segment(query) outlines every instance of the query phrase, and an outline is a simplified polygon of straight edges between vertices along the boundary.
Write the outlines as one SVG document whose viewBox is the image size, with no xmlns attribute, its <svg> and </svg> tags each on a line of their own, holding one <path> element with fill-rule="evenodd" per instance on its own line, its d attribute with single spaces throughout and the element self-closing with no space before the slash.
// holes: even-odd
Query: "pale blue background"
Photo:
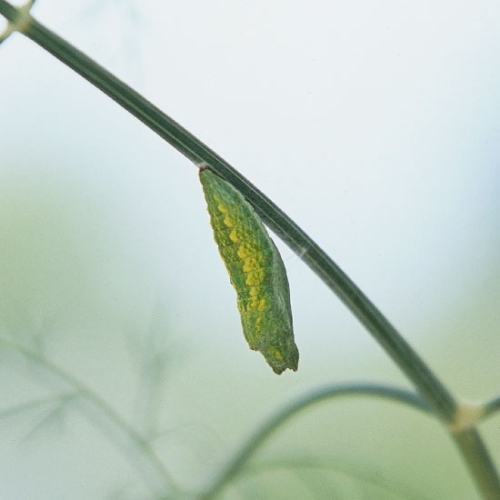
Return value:
<svg viewBox="0 0 500 500">
<path fill-rule="evenodd" d="M 129 83 L 229 161 L 299 223 L 363 289 L 457 393 L 468 398 L 486 399 L 498 390 L 499 306 L 500 58 L 500 9 L 497 2 L 340 2 L 228 1 L 142 2 L 38 0 L 33 15 Z M 403 380 L 376 344 L 329 291 L 288 248 L 278 242 L 289 273 L 297 341 L 301 354 L 299 373 L 275 377 L 260 356 L 249 351 L 242 338 L 234 295 L 212 239 L 195 167 L 113 102 L 20 34 L 0 46 L 0 305 L 5 331 L 48 330 L 52 355 L 128 414 L 137 406 L 130 396 L 136 389 L 135 347 L 154 329 L 168 352 L 166 383 L 154 397 L 164 426 L 173 431 L 168 454 L 181 478 L 199 478 L 279 401 L 318 382 L 357 379 Z M 65 434 L 42 432 L 41 437 L 18 444 L 25 432 L 16 427 L 3 435 L 11 447 L 0 455 L 0 497 L 9 498 L 94 498 L 126 483 L 128 465 L 88 425 L 70 417 Z M 427 424 L 425 437 L 411 438 L 407 414 L 395 409 L 383 418 L 335 408 L 339 433 L 356 435 L 356 441 L 329 436 L 328 447 L 386 468 L 403 467 L 401 453 L 421 454 L 421 474 L 433 495 L 452 492 L 453 499 L 474 497 L 452 445 L 434 423 Z M 1 390 L 5 409 L 39 393 L 22 379 Z M 382 426 L 400 426 L 401 439 L 383 438 Z M 493 426 L 488 443 L 500 454 L 498 426 Z M 3 376 L 17 381 L 17 369 L 9 364 Z M 307 426 L 302 435 L 305 443 L 315 443 Z M 404 479 L 421 487 L 417 472 Z M 447 457 L 432 459 L 435 447 Z M 175 430 L 187 423 L 197 431 Z M 37 421 L 26 418 L 26 432 Z M 359 409 L 371 412 L 376 404 Z"/>
</svg>

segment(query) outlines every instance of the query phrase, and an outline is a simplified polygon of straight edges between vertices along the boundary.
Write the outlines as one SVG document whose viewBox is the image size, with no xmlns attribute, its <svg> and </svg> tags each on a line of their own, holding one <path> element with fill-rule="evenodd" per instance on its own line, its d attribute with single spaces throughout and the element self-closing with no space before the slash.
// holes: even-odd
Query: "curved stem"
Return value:
<svg viewBox="0 0 500 500">
<path fill-rule="evenodd" d="M 482 419 L 492 416 L 496 412 L 500 411 L 500 396 L 497 396 L 491 400 L 484 405 L 483 408 L 483 412 Z"/>
<path fill-rule="evenodd" d="M 142 473 L 148 485 L 157 498 L 166 498 L 166 494 L 180 491 L 166 470 L 163 464 L 155 453 L 148 440 L 144 439 L 128 422 L 102 398 L 76 378 L 40 355 L 5 339 L 0 338 L 0 345 L 20 354 L 31 362 L 35 363 L 57 379 L 70 386 L 79 397 L 73 397 L 73 401 L 78 404 L 89 420 L 102 430 L 105 426 L 104 435 L 115 442 L 121 449 L 125 451 L 124 455 L 133 461 L 133 465 Z"/>
<path fill-rule="evenodd" d="M 357 464 L 350 465 L 349 463 L 345 464 L 343 458 L 341 463 L 336 460 L 326 459 L 314 456 L 308 456 L 301 458 L 291 458 L 267 459 L 256 464 L 251 464 L 240 472 L 240 477 L 244 476 L 250 476 L 254 477 L 259 474 L 268 474 L 270 470 L 284 470 L 289 471 L 309 469 L 309 470 L 318 471 L 324 470 L 325 472 L 354 479 L 358 483 L 367 485 L 378 490 L 380 494 L 376 498 L 387 498 L 405 500 L 428 497 L 417 496 L 417 492 L 410 491 L 407 484 L 398 482 L 394 476 L 389 478 L 385 473 L 381 476 L 375 473 L 369 471 L 361 471 Z M 304 487 L 309 488 L 312 498 L 333 498 L 338 498 L 334 490 L 328 491 L 328 487 L 324 488 L 323 485 L 318 485 L 318 495 L 314 495 L 314 491 L 310 486 L 315 487 L 306 482 Z M 302 476 L 296 476 L 300 482 Z M 364 499 L 368 493 L 366 491 Z M 341 495 L 341 499 L 346 497 Z"/>
<path fill-rule="evenodd" d="M 287 404 L 265 420 L 247 440 L 218 474 L 209 487 L 201 494 L 201 498 L 208 499 L 212 498 L 222 490 L 232 478 L 237 475 L 240 469 L 277 428 L 296 414 L 306 408 L 323 400 L 337 398 L 343 396 L 363 396 L 383 398 L 405 404 L 427 413 L 432 411 L 427 402 L 419 395 L 410 391 L 382 384 L 362 383 L 349 383 L 345 384 L 332 384 L 311 390 Z"/>
</svg>

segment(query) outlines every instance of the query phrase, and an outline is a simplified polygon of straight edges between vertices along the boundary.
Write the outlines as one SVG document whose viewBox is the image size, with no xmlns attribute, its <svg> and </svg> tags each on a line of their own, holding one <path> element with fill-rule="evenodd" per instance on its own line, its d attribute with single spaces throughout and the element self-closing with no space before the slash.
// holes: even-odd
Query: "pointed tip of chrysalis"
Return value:
<svg viewBox="0 0 500 500">
<path fill-rule="evenodd" d="M 279 351 L 275 348 L 269 348 L 261 352 L 269 365 L 276 374 L 279 375 L 288 369 L 294 371 L 298 371 L 299 352 L 297 347 L 292 338 L 291 342 L 286 351 Z"/>
</svg>

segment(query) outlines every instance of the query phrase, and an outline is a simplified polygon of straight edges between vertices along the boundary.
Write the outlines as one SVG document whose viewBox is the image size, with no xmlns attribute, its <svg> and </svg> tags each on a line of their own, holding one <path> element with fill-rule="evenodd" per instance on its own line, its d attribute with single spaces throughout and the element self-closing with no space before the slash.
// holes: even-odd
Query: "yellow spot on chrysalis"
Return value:
<svg viewBox="0 0 500 500">
<path fill-rule="evenodd" d="M 270 348 L 268 352 L 277 360 L 281 360 L 284 358 L 279 350 L 279 349 L 272 347 L 274 348 Z"/>
<path fill-rule="evenodd" d="M 227 206 L 223 204 L 218 196 L 215 196 L 214 199 L 215 200 L 217 204 L 217 208 L 220 213 L 224 214 L 228 212 L 229 210 Z"/>
<path fill-rule="evenodd" d="M 264 279 L 264 271 L 261 267 L 261 269 L 253 271 L 248 273 L 245 280 L 245 284 L 251 287 L 256 287 L 260 285 L 263 281 Z"/>
<path fill-rule="evenodd" d="M 255 322 L 255 331 L 258 333 L 260 333 L 261 329 L 262 317 L 258 317 L 256 321 Z M 260 335 L 259 336 L 260 338 Z"/>
<path fill-rule="evenodd" d="M 258 297 L 251 297 L 251 298 L 248 303 L 248 310 L 256 310 L 258 306 L 258 301 L 259 301 Z"/>
<path fill-rule="evenodd" d="M 246 258 L 244 261 L 243 268 L 243 272 L 248 273 L 252 271 L 257 270 L 260 268 L 259 264 L 256 259 L 251 257 L 252 258 Z"/>
<path fill-rule="evenodd" d="M 235 221 L 234 220 L 230 215 L 226 215 L 223 220 L 225 226 L 229 228 L 231 228 L 235 225 Z"/>
<path fill-rule="evenodd" d="M 256 253 L 256 249 L 250 242 L 246 241 L 239 246 L 238 251 L 238 257 L 243 260 L 255 255 Z"/>
<path fill-rule="evenodd" d="M 239 302 L 241 309 L 247 312 L 260 312 L 266 310 L 267 302 L 266 298 L 261 296 L 255 296 L 255 295 L 246 298 Z"/>
<path fill-rule="evenodd" d="M 257 311 L 261 312 L 267 310 L 267 301 L 266 297 L 259 297 L 257 292 L 256 294 L 253 288 L 250 293 L 251 297 L 247 300 L 246 309 L 248 311 Z"/>
</svg>

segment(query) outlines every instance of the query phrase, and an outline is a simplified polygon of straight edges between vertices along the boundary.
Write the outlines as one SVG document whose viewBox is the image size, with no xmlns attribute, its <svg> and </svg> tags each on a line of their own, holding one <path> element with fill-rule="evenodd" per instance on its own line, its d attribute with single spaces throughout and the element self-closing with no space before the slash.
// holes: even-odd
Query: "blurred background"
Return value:
<svg viewBox="0 0 500 500">
<path fill-rule="evenodd" d="M 500 8 L 497 2 L 331 2 L 235 1 L 38 0 L 32 15 L 139 91 L 207 144 L 259 187 L 318 242 L 388 317 L 455 394 L 481 402 L 498 393 L 499 316 L 500 170 Z M 35 352 L 94 391 L 139 431 L 158 438 L 154 445 L 180 485 L 192 488 L 219 468 L 243 439 L 278 406 L 322 383 L 367 380 L 410 386 L 372 338 L 298 257 L 278 241 L 290 281 L 296 340 L 300 350 L 299 372 L 276 376 L 258 353 L 251 352 L 244 341 L 232 287 L 215 245 L 195 167 L 115 103 L 25 37 L 15 34 L 0 46 L 0 334 L 6 342 L 0 351 L 0 498 L 147 498 L 147 484 L 108 436 L 104 422 L 91 422 L 73 401 L 63 406 L 53 396 L 69 390 L 47 366 L 18 355 L 9 345 L 20 345 Z M 315 406 L 292 420 L 258 453 L 253 463 L 275 463 L 275 470 L 247 475 L 226 491 L 226 498 L 322 498 L 397 498 L 475 499 L 479 498 L 450 439 L 435 421 L 408 409 L 376 400 L 346 399 Z M 494 458 L 500 463 L 499 417 L 480 425 Z M 310 467 L 286 467 L 282 460 L 299 457 Z"/>
</svg>

